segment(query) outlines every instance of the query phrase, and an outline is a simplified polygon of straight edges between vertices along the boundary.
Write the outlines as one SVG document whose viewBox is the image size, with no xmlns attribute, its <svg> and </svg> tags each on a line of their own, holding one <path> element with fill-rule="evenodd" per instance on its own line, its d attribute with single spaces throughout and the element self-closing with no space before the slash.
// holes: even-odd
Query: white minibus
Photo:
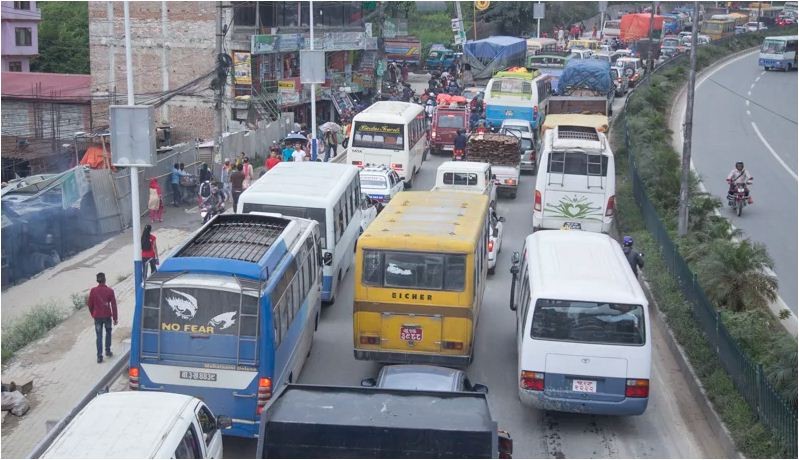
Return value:
<svg viewBox="0 0 799 460">
<path fill-rule="evenodd" d="M 648 404 L 652 346 L 647 300 L 619 244 L 606 234 L 567 230 L 549 230 L 534 233 L 526 238 L 520 261 L 519 252 L 513 255 L 510 307 L 517 315 L 517 353 L 519 396 L 524 405 L 546 410 L 607 415 L 638 415 L 644 412 Z"/>
<path fill-rule="evenodd" d="M 793 69 L 797 69 L 797 46 L 799 37 L 794 36 L 774 36 L 765 38 L 761 48 L 758 61 L 760 66 L 764 67 L 765 70 L 778 69 L 789 71 Z"/>
<path fill-rule="evenodd" d="M 238 203 L 237 213 L 264 212 L 313 219 L 319 223 L 324 264 L 322 284 L 322 302 L 334 303 L 337 288 L 353 261 L 355 244 L 360 232 L 361 220 L 361 189 L 358 168 L 350 165 L 316 162 L 280 162 L 241 194 Z"/>
<path fill-rule="evenodd" d="M 424 109 L 421 105 L 396 101 L 378 101 L 354 117 L 349 143 L 348 158 L 352 165 L 359 167 L 383 165 L 394 170 L 404 181 L 406 186 L 410 187 L 416 174 L 420 170 L 428 149 L 427 128 Z"/>
<path fill-rule="evenodd" d="M 539 162 L 534 193 L 533 230 L 548 229 L 558 229 L 564 227 L 607 233 L 610 229 L 615 214 L 615 170 L 614 157 L 606 137 L 597 130 L 591 116 L 583 116 L 586 120 L 582 125 L 558 125 L 544 133 L 543 147 Z"/>
<path fill-rule="evenodd" d="M 222 431 L 231 424 L 230 417 L 216 417 L 201 400 L 188 395 L 160 392 L 127 391 L 100 394 L 90 401 L 72 420 L 45 451 L 40 458 L 223 458 Z"/>
</svg>

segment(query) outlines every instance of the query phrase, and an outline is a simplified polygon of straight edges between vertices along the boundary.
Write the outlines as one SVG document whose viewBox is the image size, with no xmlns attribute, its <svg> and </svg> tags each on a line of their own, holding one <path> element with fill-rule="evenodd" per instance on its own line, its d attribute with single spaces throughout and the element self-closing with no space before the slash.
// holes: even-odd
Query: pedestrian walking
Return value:
<svg viewBox="0 0 799 460">
<path fill-rule="evenodd" d="M 230 176 L 231 185 L 231 189 L 234 207 L 234 212 L 237 212 L 238 208 L 238 200 L 240 196 L 244 189 L 243 186 L 244 178 L 243 169 L 243 165 L 237 165 L 234 172 Z"/>
<path fill-rule="evenodd" d="M 595 25 L 593 25 L 592 30 L 592 36 L 591 38 L 595 40 L 597 37 L 597 26 Z"/>
<path fill-rule="evenodd" d="M 103 348 L 105 348 L 105 356 L 110 357 L 114 356 L 111 350 L 112 330 L 112 320 L 114 325 L 118 325 L 118 313 L 116 300 L 114 292 L 110 287 L 106 286 L 106 278 L 104 273 L 101 272 L 96 274 L 96 280 L 98 285 L 91 289 L 87 302 L 87 306 L 90 314 L 95 322 L 97 363 L 103 363 Z M 103 347 L 103 330 L 105 330 L 105 347 Z"/>
<path fill-rule="evenodd" d="M 407 83 L 409 74 L 408 64 L 404 61 L 401 67 L 401 71 L 402 81 Z"/>
<path fill-rule="evenodd" d="M 148 264 L 150 269 L 150 274 L 155 273 L 159 264 L 159 257 L 156 242 L 156 236 L 152 234 L 152 228 L 150 224 L 146 224 L 144 227 L 141 238 L 142 257 L 143 269 L 143 279 L 146 279 L 148 275 Z"/>
<path fill-rule="evenodd" d="M 265 170 L 268 171 L 275 167 L 275 166 L 281 162 L 280 154 L 279 151 L 271 151 L 270 154 L 269 158 L 266 160 L 265 165 Z"/>
<path fill-rule="evenodd" d="M 638 269 L 644 267 L 644 262 L 643 255 L 637 251 L 633 250 L 633 246 L 634 242 L 632 237 L 628 236 L 623 236 L 623 251 L 630 265 L 632 270 L 636 277 L 638 276 Z"/>
<path fill-rule="evenodd" d="M 295 144 L 295 149 L 292 155 L 292 160 L 296 162 L 299 162 L 306 161 L 306 154 L 304 150 L 302 149 L 301 144 Z"/>
<path fill-rule="evenodd" d="M 244 175 L 243 189 L 246 190 L 251 185 L 254 173 L 253 172 L 253 168 L 249 161 L 249 157 L 243 157 L 243 164 L 242 171 Z"/>
<path fill-rule="evenodd" d="M 175 163 L 172 170 L 170 179 L 170 183 L 172 192 L 172 200 L 173 206 L 178 207 L 182 201 L 182 197 L 180 189 L 180 178 L 187 174 L 181 170 L 179 163 Z"/>
<path fill-rule="evenodd" d="M 163 222 L 163 210 L 164 208 L 161 189 L 157 179 L 152 177 L 149 186 L 148 207 L 151 223 L 159 222 Z"/>
<path fill-rule="evenodd" d="M 326 163 L 331 158 L 335 158 L 337 155 L 337 146 L 338 142 L 337 133 L 331 129 L 324 132 L 325 149 L 324 160 Z M 333 153 L 332 157 L 329 156 L 331 149 Z"/>
<path fill-rule="evenodd" d="M 223 165 L 221 173 L 221 179 L 223 190 L 226 196 L 226 202 L 230 199 L 232 194 L 230 178 L 233 169 L 228 158 L 226 158 Z"/>
<path fill-rule="evenodd" d="M 291 161 L 293 160 L 293 156 L 294 148 L 287 144 L 283 149 L 282 152 L 283 161 Z"/>
</svg>

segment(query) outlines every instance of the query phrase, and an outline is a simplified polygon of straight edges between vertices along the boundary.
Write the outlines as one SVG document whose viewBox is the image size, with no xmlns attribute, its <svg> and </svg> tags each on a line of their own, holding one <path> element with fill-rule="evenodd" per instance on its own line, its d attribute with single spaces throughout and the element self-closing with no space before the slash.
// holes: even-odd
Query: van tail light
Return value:
<svg viewBox="0 0 799 460">
<path fill-rule="evenodd" d="M 521 388 L 527 390 L 540 391 L 544 391 L 544 382 L 545 374 L 541 372 L 526 371 L 522 371 L 520 377 L 520 384 Z"/>
<path fill-rule="evenodd" d="M 259 383 L 257 397 L 257 408 L 256 412 L 259 416 L 263 411 L 264 407 L 267 402 L 272 396 L 272 382 L 271 378 L 265 377 L 259 378 Z"/>
<path fill-rule="evenodd" d="M 615 213 L 615 196 L 610 196 L 608 199 L 605 215 L 607 217 L 613 217 Z"/>
<path fill-rule="evenodd" d="M 402 164 L 398 163 L 391 163 L 390 166 L 391 169 L 398 170 L 402 170 L 403 166 Z"/>
<path fill-rule="evenodd" d="M 649 379 L 626 379 L 625 395 L 626 397 L 635 398 L 648 398 L 649 394 Z"/>
<path fill-rule="evenodd" d="M 542 209 L 542 199 L 540 191 L 536 190 L 535 193 L 534 206 L 534 210 L 540 212 Z"/>
<path fill-rule="evenodd" d="M 131 367 L 129 370 L 129 386 L 130 390 L 139 390 L 139 367 Z"/>
<path fill-rule="evenodd" d="M 442 341 L 442 348 L 446 350 L 463 350 L 463 342 L 457 341 Z"/>
<path fill-rule="evenodd" d="M 359 340 L 361 345 L 378 345 L 380 342 L 380 337 L 378 336 L 370 336 L 362 335 Z"/>
<path fill-rule="evenodd" d="M 488 245 L 488 252 L 493 252 L 494 245 L 494 241 L 493 240 L 489 240 Z"/>
<path fill-rule="evenodd" d="M 363 162 L 361 161 L 352 161 L 352 165 L 354 165 L 358 167 L 359 168 L 363 168 Z"/>
</svg>

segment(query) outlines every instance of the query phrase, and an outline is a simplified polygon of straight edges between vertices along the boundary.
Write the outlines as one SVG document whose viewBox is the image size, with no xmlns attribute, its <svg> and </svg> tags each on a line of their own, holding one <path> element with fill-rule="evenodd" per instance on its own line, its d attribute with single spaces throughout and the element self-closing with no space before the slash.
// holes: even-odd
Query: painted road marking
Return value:
<svg viewBox="0 0 799 460">
<path fill-rule="evenodd" d="M 748 107 L 750 105 L 750 101 L 749 100 L 745 100 L 745 105 Z"/>
<path fill-rule="evenodd" d="M 755 80 L 755 82 L 758 82 L 761 78 L 761 76 L 758 76 Z"/>
<path fill-rule="evenodd" d="M 785 170 L 797 181 L 797 174 L 791 170 L 785 162 L 780 158 L 761 133 L 756 124 L 752 120 L 751 124 L 755 132 L 761 141 L 766 147 L 772 155 Z"/>
<path fill-rule="evenodd" d="M 751 112 L 748 110 L 746 110 L 746 114 L 749 116 L 751 116 Z"/>
<path fill-rule="evenodd" d="M 750 89 L 753 89 L 755 85 L 755 83 L 753 83 L 750 85 Z"/>
</svg>

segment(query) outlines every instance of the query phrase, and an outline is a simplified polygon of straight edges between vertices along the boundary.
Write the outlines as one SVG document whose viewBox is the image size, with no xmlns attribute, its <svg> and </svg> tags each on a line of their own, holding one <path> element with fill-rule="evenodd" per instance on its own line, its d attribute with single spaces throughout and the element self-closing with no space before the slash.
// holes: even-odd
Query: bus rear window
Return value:
<svg viewBox="0 0 799 460">
<path fill-rule="evenodd" d="M 363 255 L 363 271 L 362 282 L 367 285 L 382 287 L 413 288 L 429 290 L 460 291 L 465 290 L 466 262 L 466 255 L 437 254 L 416 252 L 403 252 L 364 250 Z"/>
<path fill-rule="evenodd" d="M 257 320 L 258 299 L 252 296 L 230 291 L 191 287 L 165 287 L 161 289 L 145 289 L 142 325 L 143 329 L 215 335 L 238 335 L 240 330 L 242 336 L 257 336 L 258 327 Z M 242 314 L 254 316 L 239 317 L 240 305 Z"/>
<path fill-rule="evenodd" d="M 560 300 L 541 299 L 536 302 L 532 321 L 531 338 L 536 339 L 588 343 L 597 343 L 619 345 L 641 345 L 645 343 L 645 328 L 643 306 L 637 305 Z"/>
<path fill-rule="evenodd" d="M 353 140 L 353 147 L 369 148 L 393 150 L 403 150 L 404 146 L 404 125 L 398 124 L 379 123 L 371 122 L 356 122 L 354 123 Z"/>
<path fill-rule="evenodd" d="M 547 166 L 547 172 L 574 175 L 607 176 L 608 162 L 608 156 L 600 154 L 589 154 L 581 152 L 552 152 L 550 155 L 550 160 Z"/>
</svg>

